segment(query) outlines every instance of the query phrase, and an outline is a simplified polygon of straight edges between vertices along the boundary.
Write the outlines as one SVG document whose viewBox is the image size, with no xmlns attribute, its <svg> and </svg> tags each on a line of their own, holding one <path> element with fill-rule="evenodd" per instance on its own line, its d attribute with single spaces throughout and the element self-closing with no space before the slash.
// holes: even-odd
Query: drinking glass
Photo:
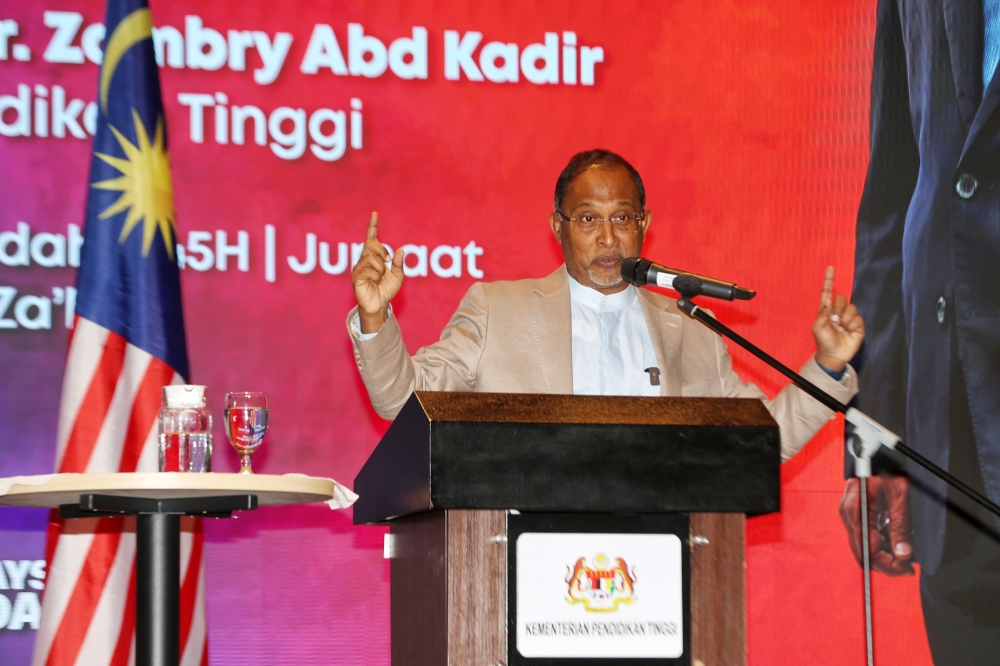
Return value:
<svg viewBox="0 0 1000 666">
<path fill-rule="evenodd" d="M 224 412 L 226 433 L 230 442 L 239 453 L 241 458 L 239 474 L 251 474 L 251 455 L 259 447 L 267 429 L 268 421 L 268 407 L 266 394 L 258 392 L 227 392 Z"/>
</svg>

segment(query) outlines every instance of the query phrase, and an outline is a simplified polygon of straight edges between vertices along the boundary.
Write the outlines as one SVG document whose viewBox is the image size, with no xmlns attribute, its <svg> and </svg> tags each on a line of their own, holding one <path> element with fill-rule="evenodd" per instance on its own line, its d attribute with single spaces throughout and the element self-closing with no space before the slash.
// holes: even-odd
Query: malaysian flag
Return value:
<svg viewBox="0 0 1000 666">
<path fill-rule="evenodd" d="M 164 384 L 185 383 L 189 376 L 176 248 L 176 227 L 162 103 L 152 40 L 150 12 L 145 0 L 108 0 L 104 56 L 98 84 L 98 117 L 91 168 L 83 246 L 77 280 L 76 320 L 70 341 L 61 403 L 56 462 L 56 471 L 84 473 L 158 471 L 156 418 Z M 50 523 L 46 557 L 48 565 L 47 583 L 33 666 L 125 666 L 134 662 L 135 536 L 134 518 L 67 520 Z M 181 664 L 191 666 L 207 663 L 201 522 L 186 517 L 181 539 Z"/>
</svg>

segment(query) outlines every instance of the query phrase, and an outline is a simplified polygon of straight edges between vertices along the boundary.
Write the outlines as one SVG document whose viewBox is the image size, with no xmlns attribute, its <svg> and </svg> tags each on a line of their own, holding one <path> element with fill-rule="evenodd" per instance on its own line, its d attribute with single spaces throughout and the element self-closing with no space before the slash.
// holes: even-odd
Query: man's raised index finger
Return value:
<svg viewBox="0 0 1000 666">
<path fill-rule="evenodd" d="M 834 266 L 828 266 L 825 273 L 821 296 L 821 307 L 826 307 L 832 303 L 832 298 L 834 282 Z"/>
<path fill-rule="evenodd" d="M 377 227 L 378 221 L 378 212 L 373 212 L 370 218 L 367 231 L 367 239 L 373 239 L 377 240 L 378 236 L 378 231 Z"/>
</svg>

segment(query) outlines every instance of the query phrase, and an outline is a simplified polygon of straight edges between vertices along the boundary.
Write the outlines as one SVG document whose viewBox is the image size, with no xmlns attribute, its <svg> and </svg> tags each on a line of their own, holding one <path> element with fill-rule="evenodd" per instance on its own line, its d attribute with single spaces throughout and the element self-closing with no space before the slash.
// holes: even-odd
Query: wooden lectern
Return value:
<svg viewBox="0 0 1000 666">
<path fill-rule="evenodd" d="M 536 514 L 578 523 L 582 514 L 608 519 L 646 520 L 668 513 L 690 525 L 684 540 L 685 574 L 690 571 L 689 590 L 685 590 L 685 654 L 678 660 L 626 660 L 631 664 L 658 663 L 728 666 L 746 664 L 744 573 L 744 516 L 780 510 L 780 442 L 778 426 L 758 399 L 668 398 L 417 392 L 407 402 L 356 478 L 355 524 L 389 523 L 392 654 L 393 666 L 461 666 L 532 663 L 609 663 L 613 660 L 523 660 L 515 649 L 509 617 L 513 595 L 507 584 L 513 543 L 507 539 L 509 523 Z"/>
</svg>

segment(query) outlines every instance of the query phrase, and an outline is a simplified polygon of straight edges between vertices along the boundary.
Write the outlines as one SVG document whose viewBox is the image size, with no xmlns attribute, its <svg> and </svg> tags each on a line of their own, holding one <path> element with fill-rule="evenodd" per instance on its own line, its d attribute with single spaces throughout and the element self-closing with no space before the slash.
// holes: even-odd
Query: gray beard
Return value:
<svg viewBox="0 0 1000 666">
<path fill-rule="evenodd" d="M 609 278 L 600 278 L 597 276 L 592 268 L 588 267 L 587 271 L 590 279 L 594 284 L 605 288 L 614 287 L 619 285 L 624 281 L 620 275 L 615 275 Z"/>
</svg>

